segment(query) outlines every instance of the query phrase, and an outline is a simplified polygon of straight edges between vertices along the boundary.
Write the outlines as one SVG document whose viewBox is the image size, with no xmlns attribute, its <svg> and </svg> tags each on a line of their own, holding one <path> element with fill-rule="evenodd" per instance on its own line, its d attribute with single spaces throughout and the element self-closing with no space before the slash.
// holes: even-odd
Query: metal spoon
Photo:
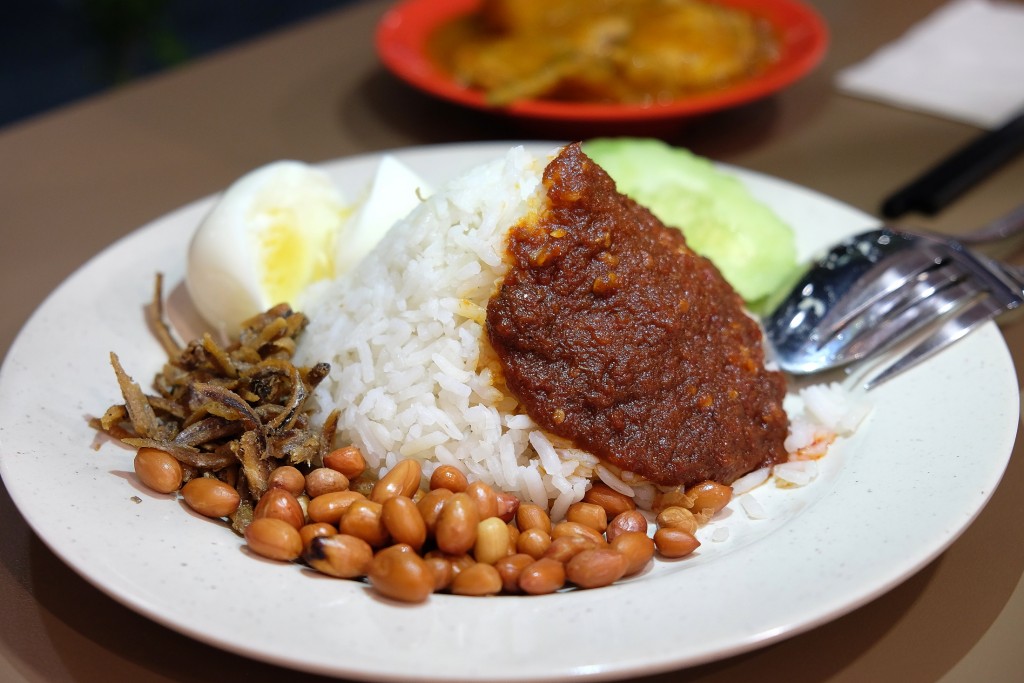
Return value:
<svg viewBox="0 0 1024 683">
<path fill-rule="evenodd" d="M 1021 287 L 1002 265 L 967 250 L 962 244 L 987 245 L 1006 241 L 1024 231 L 1024 205 L 963 238 L 956 239 L 883 227 L 855 235 L 834 246 L 810 268 L 783 300 L 763 320 L 766 337 L 780 367 L 789 374 L 802 375 L 832 370 L 874 356 L 941 319 L 962 310 L 962 319 L 970 318 L 970 326 L 956 332 L 958 339 L 979 324 L 1021 304 Z"/>
</svg>

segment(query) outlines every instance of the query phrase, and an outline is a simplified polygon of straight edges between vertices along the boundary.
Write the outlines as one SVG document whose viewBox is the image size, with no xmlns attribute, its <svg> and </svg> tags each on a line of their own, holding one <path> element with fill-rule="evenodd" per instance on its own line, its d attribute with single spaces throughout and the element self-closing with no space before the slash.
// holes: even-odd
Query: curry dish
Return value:
<svg viewBox="0 0 1024 683">
<path fill-rule="evenodd" d="M 614 103 L 656 104 L 715 90 L 753 76 L 778 59 L 778 45 L 770 25 L 745 11 L 701 0 L 484 0 L 479 12 L 446 25 L 431 38 L 430 51 L 437 62 L 463 84 L 484 91 L 490 104 L 501 105 L 525 99 Z"/>
</svg>

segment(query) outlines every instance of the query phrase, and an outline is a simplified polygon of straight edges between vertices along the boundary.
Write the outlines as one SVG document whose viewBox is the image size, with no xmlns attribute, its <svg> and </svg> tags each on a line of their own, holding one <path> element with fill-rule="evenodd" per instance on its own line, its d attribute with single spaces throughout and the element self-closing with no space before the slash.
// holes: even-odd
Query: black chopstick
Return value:
<svg viewBox="0 0 1024 683">
<path fill-rule="evenodd" d="M 977 137 L 942 161 L 936 166 L 894 193 L 883 202 L 881 212 L 886 218 L 895 218 L 913 210 L 932 216 L 950 203 L 962 193 L 1024 149 L 1024 111 L 997 129 L 985 133 Z"/>
</svg>

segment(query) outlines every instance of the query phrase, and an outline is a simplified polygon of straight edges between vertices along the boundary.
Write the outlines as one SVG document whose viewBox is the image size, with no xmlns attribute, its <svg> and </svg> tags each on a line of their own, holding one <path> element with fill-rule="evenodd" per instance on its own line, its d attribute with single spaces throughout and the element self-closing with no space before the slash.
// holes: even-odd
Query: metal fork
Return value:
<svg viewBox="0 0 1024 683">
<path fill-rule="evenodd" d="M 899 374 L 960 339 L 985 322 L 1020 307 L 1024 300 L 1024 272 L 971 251 L 958 241 L 938 236 L 884 228 L 857 235 L 838 245 L 810 271 L 792 293 L 765 321 L 766 336 L 782 369 L 793 374 L 807 374 L 840 367 L 876 355 L 903 342 L 896 360 L 864 384 L 870 389 Z M 1004 227 L 996 236 L 1006 236 L 1006 219 L 991 224 Z M 1024 216 L 1019 209 L 1006 218 Z"/>
<path fill-rule="evenodd" d="M 875 350 L 891 348 L 903 340 L 919 335 L 891 364 L 865 382 L 865 387 L 870 389 L 914 366 L 965 336 L 982 324 L 1018 308 L 1024 301 L 1024 271 L 974 253 L 956 241 L 903 233 L 920 248 L 909 248 L 885 268 L 881 283 L 875 283 L 866 293 L 868 298 L 833 309 L 822 333 L 837 338 L 844 338 L 856 358 L 864 358 Z"/>
</svg>

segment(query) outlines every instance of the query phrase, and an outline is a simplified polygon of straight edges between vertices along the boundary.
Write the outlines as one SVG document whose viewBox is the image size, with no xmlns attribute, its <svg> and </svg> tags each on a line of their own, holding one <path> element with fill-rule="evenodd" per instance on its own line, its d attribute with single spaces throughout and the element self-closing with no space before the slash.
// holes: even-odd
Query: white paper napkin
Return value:
<svg viewBox="0 0 1024 683">
<path fill-rule="evenodd" d="M 922 111 L 970 123 L 985 128 L 994 128 L 1024 108 L 1024 3 L 1001 2 L 994 0 L 953 0 L 917 24 L 898 40 L 880 49 L 864 61 L 837 74 L 837 86 L 845 92 L 909 109 Z"/>
</svg>

